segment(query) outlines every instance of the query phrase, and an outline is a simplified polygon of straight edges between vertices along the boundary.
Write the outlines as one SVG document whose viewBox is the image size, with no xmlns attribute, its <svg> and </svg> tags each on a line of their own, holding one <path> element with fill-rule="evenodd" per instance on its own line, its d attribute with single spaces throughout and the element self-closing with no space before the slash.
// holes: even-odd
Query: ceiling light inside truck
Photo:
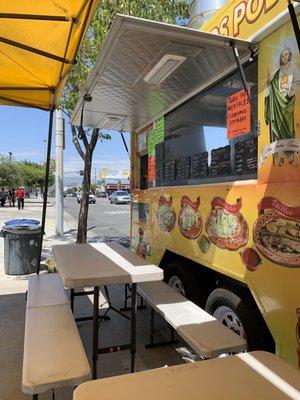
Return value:
<svg viewBox="0 0 300 400">
<path fill-rule="evenodd" d="M 183 56 L 174 55 L 170 54 L 165 54 L 161 59 L 151 70 L 145 77 L 144 81 L 151 84 L 159 85 L 176 69 L 187 59 Z"/>
</svg>

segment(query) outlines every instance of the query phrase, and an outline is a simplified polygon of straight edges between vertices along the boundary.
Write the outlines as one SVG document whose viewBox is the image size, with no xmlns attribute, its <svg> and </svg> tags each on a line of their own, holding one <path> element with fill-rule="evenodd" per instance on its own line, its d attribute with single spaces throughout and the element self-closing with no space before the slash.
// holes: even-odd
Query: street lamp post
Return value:
<svg viewBox="0 0 300 400">
<path fill-rule="evenodd" d="M 8 153 L 9 155 L 9 161 L 12 162 L 12 154 L 14 153 L 10 152 Z"/>
</svg>

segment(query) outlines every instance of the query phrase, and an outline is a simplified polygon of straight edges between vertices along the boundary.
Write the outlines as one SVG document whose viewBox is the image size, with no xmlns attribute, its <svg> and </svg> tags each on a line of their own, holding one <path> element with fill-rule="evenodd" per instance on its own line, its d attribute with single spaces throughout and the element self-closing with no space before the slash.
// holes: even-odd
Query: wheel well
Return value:
<svg viewBox="0 0 300 400">
<path fill-rule="evenodd" d="M 256 309 L 258 318 L 261 318 L 260 325 L 264 331 L 265 336 L 271 351 L 275 352 L 275 342 L 251 292 L 247 284 L 243 283 L 214 270 L 194 261 L 167 250 L 158 266 L 164 270 L 171 264 L 175 262 L 180 263 L 181 267 L 192 269 L 197 275 L 197 280 L 200 285 L 200 295 L 196 302 L 200 307 L 204 309 L 208 297 L 213 290 L 219 287 L 225 287 L 234 291 L 234 289 L 240 293 L 253 303 L 252 306 Z"/>
</svg>

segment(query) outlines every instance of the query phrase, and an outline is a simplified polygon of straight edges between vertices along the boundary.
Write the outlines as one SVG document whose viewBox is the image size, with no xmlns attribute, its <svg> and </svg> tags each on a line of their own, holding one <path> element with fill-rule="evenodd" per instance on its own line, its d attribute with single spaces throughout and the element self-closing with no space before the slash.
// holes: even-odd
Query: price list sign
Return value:
<svg viewBox="0 0 300 400">
<path fill-rule="evenodd" d="M 227 98 L 227 135 L 228 139 L 232 139 L 238 136 L 244 135 L 250 132 L 251 128 L 250 107 L 249 96 L 250 98 L 250 87 L 247 93 L 244 89 Z"/>
</svg>

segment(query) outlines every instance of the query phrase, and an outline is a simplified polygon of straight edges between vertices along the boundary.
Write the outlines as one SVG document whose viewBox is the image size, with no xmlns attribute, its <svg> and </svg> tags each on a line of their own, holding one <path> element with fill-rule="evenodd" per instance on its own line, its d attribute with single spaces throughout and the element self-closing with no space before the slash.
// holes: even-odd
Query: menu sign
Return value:
<svg viewBox="0 0 300 400">
<path fill-rule="evenodd" d="M 195 179 L 198 178 L 207 177 L 208 175 L 208 151 L 193 155 L 191 159 L 191 178 Z"/>
<path fill-rule="evenodd" d="M 229 175 L 231 172 L 231 162 L 230 158 L 231 149 L 230 145 L 216 149 L 211 150 L 211 157 L 210 174 L 213 176 L 218 176 Z"/>
<path fill-rule="evenodd" d="M 250 104 L 249 100 L 250 94 L 250 86 L 248 89 L 249 96 L 248 96 L 246 91 L 242 90 L 227 98 L 227 135 L 228 139 L 232 139 L 238 136 L 245 135 L 251 131 L 251 119 Z"/>
<path fill-rule="evenodd" d="M 147 132 L 145 131 L 141 133 L 140 133 L 137 138 L 137 147 L 138 153 L 142 154 L 142 155 L 146 154 L 147 150 Z"/>
<path fill-rule="evenodd" d="M 164 168 L 165 180 L 167 182 L 171 182 L 176 180 L 176 163 L 175 161 L 165 162 L 165 170 Z"/>
<path fill-rule="evenodd" d="M 255 173 L 257 170 L 257 138 L 252 138 L 254 139 L 249 139 L 242 142 L 235 143 L 235 169 L 236 173 L 240 174 L 249 173 Z"/>
<path fill-rule="evenodd" d="M 156 144 L 160 143 L 164 141 L 164 117 L 162 117 L 155 121 L 154 126 L 154 130 L 155 144 Z"/>
<path fill-rule="evenodd" d="M 156 182 L 159 183 L 164 181 L 164 142 L 160 143 L 155 146 L 155 158 L 156 178 Z"/>
<path fill-rule="evenodd" d="M 154 182 L 155 180 L 155 150 L 154 131 L 152 130 L 151 129 L 148 133 L 148 139 L 147 143 L 148 153 L 148 181 L 150 182 Z"/>
<path fill-rule="evenodd" d="M 190 177 L 191 157 L 180 157 L 176 162 L 177 180 L 185 180 L 190 178 Z"/>
</svg>

